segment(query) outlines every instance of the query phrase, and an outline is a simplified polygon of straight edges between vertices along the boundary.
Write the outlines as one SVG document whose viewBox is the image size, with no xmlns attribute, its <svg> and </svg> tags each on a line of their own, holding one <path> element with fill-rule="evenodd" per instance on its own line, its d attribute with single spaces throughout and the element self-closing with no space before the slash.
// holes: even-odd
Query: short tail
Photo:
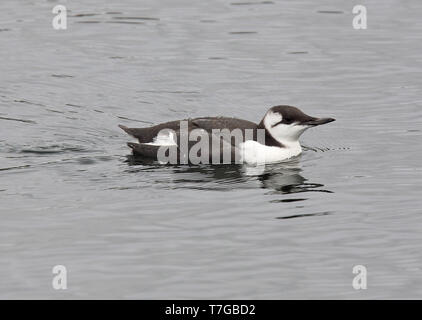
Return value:
<svg viewBox="0 0 422 320">
<path fill-rule="evenodd" d="M 130 128 L 123 125 L 118 125 L 121 129 L 131 136 L 132 136 L 138 139 L 140 143 L 145 143 L 152 142 L 154 137 L 155 137 L 155 132 L 150 130 L 150 128 Z"/>
<path fill-rule="evenodd" d="M 131 134 L 131 129 L 123 125 L 118 125 L 119 129 L 120 128 L 127 133 L 131 135 L 132 133 Z"/>
</svg>

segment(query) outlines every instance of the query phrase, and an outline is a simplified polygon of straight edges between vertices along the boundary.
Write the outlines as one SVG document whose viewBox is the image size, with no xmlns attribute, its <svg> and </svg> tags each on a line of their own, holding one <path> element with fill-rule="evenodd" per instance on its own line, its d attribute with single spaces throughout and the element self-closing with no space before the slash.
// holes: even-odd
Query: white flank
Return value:
<svg viewBox="0 0 422 320">
<path fill-rule="evenodd" d="M 293 157 L 299 155 L 302 151 L 302 149 L 299 142 L 297 141 L 286 144 L 284 148 L 275 147 L 269 146 L 264 145 L 252 140 L 248 140 L 240 145 L 241 153 L 243 162 L 249 164 L 258 164 L 273 163 L 282 161 Z"/>
<path fill-rule="evenodd" d="M 145 143 L 145 145 L 162 146 L 170 146 L 177 145 L 174 132 L 170 131 L 169 131 L 165 133 L 159 133 L 153 140 L 153 142 L 149 143 Z"/>
</svg>

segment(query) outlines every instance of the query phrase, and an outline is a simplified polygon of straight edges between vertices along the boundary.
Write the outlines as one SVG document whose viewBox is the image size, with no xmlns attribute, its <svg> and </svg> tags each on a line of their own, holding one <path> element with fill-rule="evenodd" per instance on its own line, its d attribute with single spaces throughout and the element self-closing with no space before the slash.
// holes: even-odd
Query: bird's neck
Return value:
<svg viewBox="0 0 422 320">
<path fill-rule="evenodd" d="M 267 128 L 266 128 L 263 120 L 258 124 L 258 129 L 264 129 L 265 131 L 265 145 L 267 146 L 284 148 L 293 149 L 298 149 L 298 147 L 301 151 L 301 147 L 299 142 L 298 139 L 294 140 L 285 140 L 281 141 L 274 138 Z"/>
<path fill-rule="evenodd" d="M 284 145 L 275 139 L 267 129 L 264 123 L 264 120 L 263 120 L 258 124 L 257 128 L 263 130 L 265 130 L 265 145 L 268 146 L 280 147 L 283 148 L 284 146 Z"/>
</svg>

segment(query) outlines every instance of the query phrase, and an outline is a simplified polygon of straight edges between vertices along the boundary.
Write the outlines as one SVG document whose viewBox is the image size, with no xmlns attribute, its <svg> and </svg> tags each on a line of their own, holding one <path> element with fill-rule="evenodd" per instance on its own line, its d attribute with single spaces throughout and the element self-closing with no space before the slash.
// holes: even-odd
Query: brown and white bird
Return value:
<svg viewBox="0 0 422 320">
<path fill-rule="evenodd" d="M 268 110 L 259 124 L 245 120 L 227 117 L 206 117 L 172 121 L 145 128 L 129 128 L 122 125 L 118 126 L 132 136 L 138 139 L 140 143 L 128 143 L 134 155 L 148 158 L 152 158 L 160 161 L 160 149 L 166 151 L 171 149 L 177 153 L 177 163 L 196 163 L 199 156 L 203 160 L 208 159 L 209 163 L 217 163 L 238 162 L 250 164 L 254 164 L 278 162 L 298 155 L 303 151 L 298 140 L 302 133 L 309 128 L 335 121 L 333 118 L 318 118 L 307 115 L 296 107 L 283 105 L 273 107 Z M 224 150 L 229 150 L 230 160 L 222 159 Z M 229 136 L 220 133 L 224 131 L 236 134 Z M 197 146 L 198 141 L 202 141 L 201 149 Z M 195 162 L 190 158 L 195 153 Z M 194 132 L 194 139 L 190 137 Z M 213 161 L 217 158 L 219 162 Z"/>
</svg>

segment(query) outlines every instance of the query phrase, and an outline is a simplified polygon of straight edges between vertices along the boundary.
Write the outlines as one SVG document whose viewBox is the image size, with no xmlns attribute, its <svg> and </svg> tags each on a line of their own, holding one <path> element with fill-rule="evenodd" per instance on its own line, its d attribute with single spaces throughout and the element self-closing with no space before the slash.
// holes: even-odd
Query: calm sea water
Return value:
<svg viewBox="0 0 422 320">
<path fill-rule="evenodd" d="M 2 0 L 0 7 L 0 298 L 128 298 L 321 298 L 422 298 L 421 124 L 422 118 L 422 1 L 386 0 L 358 1 L 368 9 L 368 30 L 353 30 L 351 1 L 237 1 L 233 0 L 199 1 L 178 0 L 106 1 L 24 1 Z M 306 132 L 301 140 L 306 149 L 299 159 L 266 167 L 264 172 L 252 174 L 240 166 L 162 166 L 134 161 L 125 143 L 132 140 L 118 128 L 118 124 L 137 127 L 188 117 L 222 115 L 259 121 L 270 105 L 294 104 L 310 115 L 334 117 L 338 121 Z M 68 29 L 59 31 L 52 29 L 52 8 L 60 2 L 68 7 Z M 56 291 L 51 286 L 54 265 L 65 265 L 68 273 L 68 290 Z M 368 271 L 368 289 L 357 291 L 352 286 L 354 265 L 364 265 Z"/>
</svg>

